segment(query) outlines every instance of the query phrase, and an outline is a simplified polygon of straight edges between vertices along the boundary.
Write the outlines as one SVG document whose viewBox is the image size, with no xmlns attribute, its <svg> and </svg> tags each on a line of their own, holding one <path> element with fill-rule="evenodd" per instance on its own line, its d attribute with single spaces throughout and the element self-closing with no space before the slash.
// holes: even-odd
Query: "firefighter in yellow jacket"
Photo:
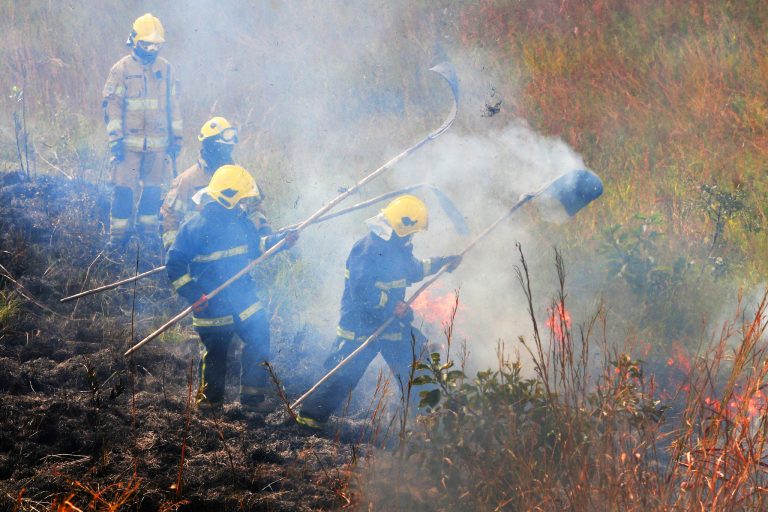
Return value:
<svg viewBox="0 0 768 512">
<path fill-rule="evenodd" d="M 148 13 L 135 20 L 127 44 L 132 49 L 131 53 L 118 61 L 111 69 L 103 91 L 103 107 L 113 164 L 112 180 L 114 187 L 110 217 L 110 245 L 120 249 L 129 239 L 134 230 L 149 243 L 158 239 L 158 214 L 162 200 L 162 190 L 169 180 L 168 157 L 175 158 L 181 148 L 182 124 L 177 96 L 177 86 L 170 63 L 157 55 L 164 42 L 164 29 L 159 19 Z"/>
<path fill-rule="evenodd" d="M 217 116 L 206 121 L 201 128 L 198 139 L 201 143 L 200 156 L 196 163 L 177 176 L 173 181 L 160 210 L 163 246 L 167 250 L 172 244 L 182 223 L 186 220 L 195 212 L 201 210 L 200 205 L 194 202 L 193 198 L 199 191 L 207 186 L 216 170 L 225 165 L 234 164 L 232 153 L 235 145 L 238 141 L 237 131 L 226 118 Z M 252 217 L 258 228 L 260 223 Z"/>
</svg>

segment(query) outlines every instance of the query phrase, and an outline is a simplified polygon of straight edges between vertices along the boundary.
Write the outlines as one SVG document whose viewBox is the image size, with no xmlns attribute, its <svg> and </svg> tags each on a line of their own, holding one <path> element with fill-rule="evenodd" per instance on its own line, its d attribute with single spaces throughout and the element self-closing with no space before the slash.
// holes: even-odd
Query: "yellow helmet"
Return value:
<svg viewBox="0 0 768 512">
<path fill-rule="evenodd" d="M 206 191 L 212 198 L 227 209 L 233 209 L 242 199 L 250 197 L 261 198 L 261 193 L 254 179 L 249 172 L 239 165 L 227 165 L 220 166 L 213 175 Z"/>
<path fill-rule="evenodd" d="M 419 231 L 428 229 L 428 211 L 426 205 L 418 198 L 412 195 L 403 195 L 398 197 L 388 204 L 382 211 L 387 221 L 399 237 L 404 237 Z"/>
<path fill-rule="evenodd" d="M 144 41 L 157 44 L 165 42 L 164 35 L 164 30 L 163 26 L 158 18 L 149 13 L 145 13 L 134 21 L 131 34 L 129 38 L 129 45 L 135 45 L 140 41 Z"/>
<path fill-rule="evenodd" d="M 228 144 L 234 144 L 238 142 L 237 131 L 225 117 L 216 116 L 205 122 L 198 135 L 198 140 L 201 142 L 209 138 L 219 136 L 220 142 Z"/>
</svg>

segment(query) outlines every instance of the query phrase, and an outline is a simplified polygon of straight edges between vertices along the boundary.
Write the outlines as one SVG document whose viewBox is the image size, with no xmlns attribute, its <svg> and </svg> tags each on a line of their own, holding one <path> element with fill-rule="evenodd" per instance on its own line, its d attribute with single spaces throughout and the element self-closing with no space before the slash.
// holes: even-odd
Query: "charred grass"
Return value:
<svg viewBox="0 0 768 512">
<path fill-rule="evenodd" d="M 289 422 L 267 423 L 267 416 L 244 411 L 230 404 L 218 418 L 201 417 L 189 396 L 196 383 L 197 337 L 188 325 L 182 324 L 128 360 L 121 354 L 179 306 L 166 281 L 149 279 L 135 286 L 65 304 L 57 302 L 61 297 L 81 291 L 84 286 L 103 284 L 135 273 L 135 256 L 123 261 L 108 260 L 102 251 L 105 239 L 101 227 L 107 216 L 105 195 L 94 187 L 60 178 L 44 177 L 31 181 L 24 180 L 0 188 L 0 360 L 0 508 L 7 510 L 300 510 L 335 509 L 341 502 L 335 477 L 319 467 L 344 467 L 350 450 L 333 437 L 312 436 Z M 282 319 L 275 317 L 279 333 Z"/>
</svg>

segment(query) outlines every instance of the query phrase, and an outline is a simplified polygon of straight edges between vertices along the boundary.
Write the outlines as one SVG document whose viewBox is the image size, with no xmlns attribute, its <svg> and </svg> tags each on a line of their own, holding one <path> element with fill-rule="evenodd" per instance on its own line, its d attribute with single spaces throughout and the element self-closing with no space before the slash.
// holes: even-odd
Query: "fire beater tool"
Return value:
<svg viewBox="0 0 768 512">
<path fill-rule="evenodd" d="M 360 188 L 392 167 L 401 160 L 448 130 L 455 119 L 458 108 L 458 83 L 454 67 L 449 63 L 445 62 L 435 66 L 429 70 L 436 72 L 447 81 L 452 91 L 453 103 L 451 110 L 441 126 L 413 145 L 394 157 L 386 163 L 360 180 L 356 184 L 339 195 L 302 222 L 294 229 L 298 232 L 317 221 L 323 215 Z M 286 244 L 284 239 L 276 244 L 211 292 L 204 295 L 204 299 L 211 299 L 263 261 L 271 256 Z M 123 356 L 129 355 L 156 337 L 193 311 L 193 308 L 198 306 L 197 302 L 169 320 L 159 328 L 126 351 Z"/>
<path fill-rule="evenodd" d="M 422 183 L 385 193 L 333 213 L 322 216 L 315 221 L 316 224 L 347 214 L 396 196 L 422 188 L 426 188 L 434 193 L 444 213 L 449 217 L 457 233 L 461 235 L 468 235 L 468 227 L 462 214 L 447 195 L 434 185 Z M 110 290 L 129 283 L 136 281 L 163 271 L 167 267 L 163 265 L 131 277 L 91 289 L 60 299 L 59 303 L 64 303 L 90 295 Z M 284 231 L 297 228 L 301 223 L 296 223 L 282 228 L 278 231 Z"/>
<path fill-rule="evenodd" d="M 538 197 L 546 198 L 554 202 L 564 209 L 568 216 L 573 216 L 579 211 L 602 194 L 603 190 L 602 182 L 596 174 L 588 170 L 576 170 L 563 175 L 548 183 L 535 192 L 523 194 L 515 204 L 482 232 L 458 254 L 462 257 L 497 227 L 502 222 L 511 216 L 518 210 L 527 203 Z M 392 315 L 349 355 L 341 361 L 306 392 L 291 404 L 289 408 L 294 409 L 334 374 L 373 341 L 378 338 L 391 323 L 396 320 L 396 316 Z M 447 264 L 422 284 L 408 299 L 405 303 L 409 306 L 415 301 L 417 297 L 447 271 Z"/>
</svg>

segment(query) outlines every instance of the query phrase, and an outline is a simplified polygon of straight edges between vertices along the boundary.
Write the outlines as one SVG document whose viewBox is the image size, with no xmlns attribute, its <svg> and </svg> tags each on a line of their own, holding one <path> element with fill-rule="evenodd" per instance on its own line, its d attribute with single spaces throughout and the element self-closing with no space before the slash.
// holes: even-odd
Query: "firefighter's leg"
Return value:
<svg viewBox="0 0 768 512">
<path fill-rule="evenodd" d="M 266 395 L 269 390 L 268 383 L 268 372 L 263 363 L 268 360 L 270 351 L 270 336 L 268 319 L 264 310 L 259 309 L 237 326 L 237 332 L 243 343 L 241 355 L 240 398 L 242 405 L 256 405 L 264 401 Z"/>
<path fill-rule="evenodd" d="M 135 202 L 138 196 L 139 186 L 139 171 L 141 164 L 141 153 L 126 150 L 124 160 L 114 163 L 112 181 L 114 188 L 110 214 L 110 244 L 117 246 L 126 243 L 132 233 Z"/>
<path fill-rule="evenodd" d="M 328 418 L 348 397 L 350 393 L 355 387 L 378 352 L 378 341 L 376 341 L 359 353 L 333 375 L 311 395 L 307 398 L 301 407 L 300 415 L 324 423 Z M 324 363 L 326 371 L 330 370 L 359 346 L 360 341 L 352 341 L 341 338 L 337 340 L 337 347 Z"/>
<path fill-rule="evenodd" d="M 413 369 L 414 356 L 417 361 L 426 357 L 427 338 L 415 327 L 410 326 L 403 329 L 402 340 L 398 341 L 390 341 L 382 340 L 382 347 L 381 354 L 394 375 L 397 382 L 403 399 L 409 396 L 410 412 L 417 412 L 419 399 L 419 392 L 432 390 L 436 387 L 432 385 L 424 385 L 414 386 L 410 384 L 412 377 L 419 376 Z"/>
<path fill-rule="evenodd" d="M 232 330 L 208 329 L 198 329 L 201 341 L 204 346 L 204 352 L 199 364 L 199 378 L 200 385 L 197 398 L 202 398 L 203 405 L 218 408 L 223 404 L 225 391 L 227 351 L 233 334 Z"/>
<path fill-rule="evenodd" d="M 163 188 L 167 182 L 166 176 L 167 172 L 165 154 L 157 152 L 144 152 L 140 175 L 142 185 L 141 196 L 138 204 L 136 222 L 139 233 L 147 237 L 155 239 L 159 237 L 159 211 L 162 204 Z"/>
</svg>

